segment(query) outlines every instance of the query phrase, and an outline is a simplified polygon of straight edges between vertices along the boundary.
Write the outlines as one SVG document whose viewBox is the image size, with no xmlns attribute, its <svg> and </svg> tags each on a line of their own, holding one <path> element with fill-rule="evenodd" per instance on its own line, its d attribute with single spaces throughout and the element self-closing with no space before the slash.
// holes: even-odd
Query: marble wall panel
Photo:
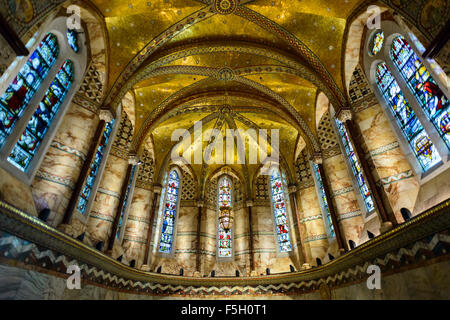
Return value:
<svg viewBox="0 0 450 320">
<path fill-rule="evenodd" d="M 34 216 L 38 215 L 35 204 L 34 203 L 32 194 L 29 187 L 20 181 L 15 178 L 6 171 L 0 168 L 0 199 Z"/>
<path fill-rule="evenodd" d="M 356 113 L 355 121 L 359 125 L 367 154 L 374 166 L 374 178 L 381 181 L 390 211 L 395 215 L 397 222 L 404 222 L 399 209 L 403 207 L 407 208 L 412 211 L 420 187 L 417 181 L 413 176 L 412 169 L 408 161 L 400 147 L 399 142 L 380 104 L 375 104 L 370 107 Z"/>
<path fill-rule="evenodd" d="M 71 103 L 67 112 L 48 150 L 32 183 L 31 187 L 36 204 L 39 209 L 48 208 L 52 211 L 48 221 L 50 225 L 57 227 L 62 221 L 74 188 L 78 180 L 81 168 L 85 160 L 92 142 L 92 138 L 95 133 L 99 120 L 96 114 L 82 107 L 75 103 Z"/>
</svg>

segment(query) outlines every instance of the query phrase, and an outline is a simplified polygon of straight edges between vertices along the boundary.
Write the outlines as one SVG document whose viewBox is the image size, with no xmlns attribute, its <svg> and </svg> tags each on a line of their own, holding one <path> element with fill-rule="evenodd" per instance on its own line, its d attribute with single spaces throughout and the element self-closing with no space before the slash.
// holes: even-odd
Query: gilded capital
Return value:
<svg viewBox="0 0 450 320">
<path fill-rule="evenodd" d="M 105 121 L 106 122 L 111 122 L 114 118 L 112 112 L 108 109 L 101 109 L 99 115 L 99 117 L 100 119 Z"/>
<path fill-rule="evenodd" d="M 318 152 L 314 153 L 311 157 L 311 161 L 316 164 L 316 165 L 321 164 L 323 163 L 322 154 Z"/>
<path fill-rule="evenodd" d="M 350 109 L 346 108 L 341 108 L 336 114 L 336 118 L 341 122 L 343 123 L 347 121 L 352 119 L 352 114 Z"/>
</svg>

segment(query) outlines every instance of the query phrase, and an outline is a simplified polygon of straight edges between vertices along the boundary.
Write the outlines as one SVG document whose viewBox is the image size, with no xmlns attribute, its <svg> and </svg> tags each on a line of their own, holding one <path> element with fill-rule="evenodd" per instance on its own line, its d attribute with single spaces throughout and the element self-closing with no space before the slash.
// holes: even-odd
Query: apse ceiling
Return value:
<svg viewBox="0 0 450 320">
<path fill-rule="evenodd" d="M 296 146 L 306 146 L 313 150 L 317 150 L 315 108 L 317 95 L 324 91 L 336 105 L 345 103 L 342 75 L 342 47 L 347 18 L 362 1 L 358 0 L 329 1 L 325 0 L 198 0 L 90 0 L 105 17 L 109 46 L 108 104 L 119 103 L 127 91 L 135 96 L 135 136 L 134 141 L 136 149 L 149 139 L 153 141 L 157 168 L 163 166 L 175 143 L 170 140 L 174 129 L 190 129 L 196 121 L 204 120 L 203 130 L 214 128 L 222 130 L 234 127 L 245 131 L 250 128 L 280 129 L 280 152 L 290 167 L 295 162 Z M 204 174 L 205 166 L 197 165 L 192 167 L 199 179 Z M 246 174 L 252 177 L 258 166 L 246 164 Z M 211 173 L 218 165 L 211 165 L 206 169 Z M 196 143 L 192 148 L 199 148 L 202 143 Z"/>
</svg>

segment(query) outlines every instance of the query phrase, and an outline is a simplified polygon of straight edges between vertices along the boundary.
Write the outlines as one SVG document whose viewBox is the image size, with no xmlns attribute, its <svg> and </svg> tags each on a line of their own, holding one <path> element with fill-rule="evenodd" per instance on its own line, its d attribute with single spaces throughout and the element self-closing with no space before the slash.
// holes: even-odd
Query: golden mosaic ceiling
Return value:
<svg viewBox="0 0 450 320">
<path fill-rule="evenodd" d="M 157 156 L 156 162 L 159 167 L 174 144 L 170 142 L 171 134 L 175 128 L 191 128 L 194 122 L 220 113 L 218 108 L 225 103 L 231 107 L 231 117 L 237 128 L 247 130 L 249 121 L 264 129 L 280 128 L 281 152 L 289 164 L 293 163 L 299 139 L 303 137 L 309 147 L 314 148 L 313 140 L 316 135 L 315 103 L 318 92 L 328 90 L 338 102 L 343 90 L 341 56 L 344 33 L 348 17 L 362 0 L 328 1 L 324 0 L 169 0 L 90 0 L 105 17 L 109 46 L 109 86 L 111 101 L 119 91 L 129 90 L 135 97 L 135 147 L 149 139 L 153 140 Z M 231 69 L 230 74 L 219 75 L 219 70 Z M 201 167 L 195 167 L 196 173 L 201 176 Z M 210 121 L 204 128 L 214 125 L 215 121 Z M 174 55 L 169 59 L 164 58 L 168 54 Z M 184 108 L 191 108 L 189 112 L 183 112 Z M 250 175 L 255 170 L 249 168 Z"/>
</svg>

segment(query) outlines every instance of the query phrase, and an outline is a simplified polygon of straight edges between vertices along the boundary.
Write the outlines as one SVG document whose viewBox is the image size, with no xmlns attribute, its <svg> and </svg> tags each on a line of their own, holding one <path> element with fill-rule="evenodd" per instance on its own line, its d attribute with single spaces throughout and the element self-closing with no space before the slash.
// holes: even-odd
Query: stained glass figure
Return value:
<svg viewBox="0 0 450 320">
<path fill-rule="evenodd" d="M 128 183 L 125 195 L 123 202 L 122 209 L 120 214 L 120 218 L 118 227 L 116 235 L 116 237 L 118 240 L 123 226 L 123 221 L 125 213 L 127 208 L 131 191 L 132 184 L 134 179 L 134 176 L 136 171 L 136 167 L 137 166 L 133 165 L 132 169 Z"/>
<path fill-rule="evenodd" d="M 113 119 L 112 121 L 107 123 L 104 130 L 100 143 L 97 149 L 95 157 L 90 167 L 88 176 L 82 191 L 80 197 L 77 208 L 80 213 L 85 214 L 87 207 L 88 202 L 100 167 L 102 162 L 103 157 L 111 135 L 115 120 Z"/>
<path fill-rule="evenodd" d="M 448 119 L 450 110 L 450 104 L 448 99 L 428 71 L 406 40 L 403 36 L 399 36 L 394 39 L 391 50 L 391 58 L 410 89 L 421 106 L 426 115 L 432 122 L 449 149 L 450 149 L 450 131 L 448 126 L 441 125 L 441 122 L 448 123 Z"/>
<path fill-rule="evenodd" d="M 384 35 L 383 31 L 379 31 L 375 33 L 370 44 L 370 54 L 373 56 L 377 55 L 381 50 L 383 46 L 384 42 Z"/>
<path fill-rule="evenodd" d="M 441 160 L 441 159 L 435 147 L 429 138 L 420 121 L 416 116 L 413 110 L 404 96 L 397 82 L 392 75 L 386 63 L 382 62 L 377 67 L 376 73 L 377 83 L 379 89 L 389 105 L 391 111 L 410 146 L 414 154 L 421 166 L 423 171 L 425 172 Z"/>
<path fill-rule="evenodd" d="M 331 237 L 334 237 L 335 235 L 334 227 L 332 222 L 331 215 L 326 197 L 323 183 L 319 168 L 319 166 L 313 162 L 311 162 L 318 186 L 319 194 L 320 201 L 326 217 L 328 230 Z"/>
<path fill-rule="evenodd" d="M 226 232 L 219 222 L 218 227 L 218 256 L 222 258 L 232 257 L 232 228 Z M 218 207 L 232 207 L 232 184 L 230 179 L 226 176 L 220 179 L 218 186 Z"/>
<path fill-rule="evenodd" d="M 59 53 L 59 47 L 57 39 L 53 33 L 48 33 L 21 69 L 18 74 L 6 90 L 0 97 L 0 147 L 3 146 L 7 138 L 11 133 L 17 121 L 22 115 L 25 109 L 49 72 L 55 61 Z"/>
<path fill-rule="evenodd" d="M 68 43 L 71 49 L 76 53 L 80 52 L 79 51 L 78 40 L 78 35 L 75 30 L 68 29 L 66 34 Z"/>
<path fill-rule="evenodd" d="M 70 88 L 73 80 L 73 63 L 69 60 L 67 60 L 57 74 L 43 98 L 36 109 L 25 130 L 12 150 L 8 160 L 11 163 L 22 171 L 26 171 L 51 125 L 52 121 L 56 115 Z"/>
<path fill-rule="evenodd" d="M 279 171 L 274 171 L 271 176 L 270 182 L 271 188 L 271 194 L 273 210 L 275 221 L 277 236 L 279 247 L 281 252 L 288 252 L 292 250 L 289 232 L 289 226 L 287 213 L 287 209 L 285 197 L 284 187 L 282 181 L 281 176 Z"/>
<path fill-rule="evenodd" d="M 357 158 L 350 140 L 348 134 L 347 130 L 344 124 L 337 119 L 335 119 L 341 139 L 342 143 L 343 143 L 346 155 L 350 163 L 352 171 L 357 181 L 359 191 L 363 199 L 367 212 L 371 212 L 374 208 L 374 203 L 366 182 L 359 162 Z"/>
<path fill-rule="evenodd" d="M 175 220 L 177 212 L 178 200 L 180 185 L 180 181 L 179 176 L 176 170 L 172 170 L 169 175 L 166 191 L 166 196 L 164 208 L 161 236 L 159 251 L 163 253 L 169 253 L 172 251 L 172 247 L 174 238 Z"/>
</svg>

